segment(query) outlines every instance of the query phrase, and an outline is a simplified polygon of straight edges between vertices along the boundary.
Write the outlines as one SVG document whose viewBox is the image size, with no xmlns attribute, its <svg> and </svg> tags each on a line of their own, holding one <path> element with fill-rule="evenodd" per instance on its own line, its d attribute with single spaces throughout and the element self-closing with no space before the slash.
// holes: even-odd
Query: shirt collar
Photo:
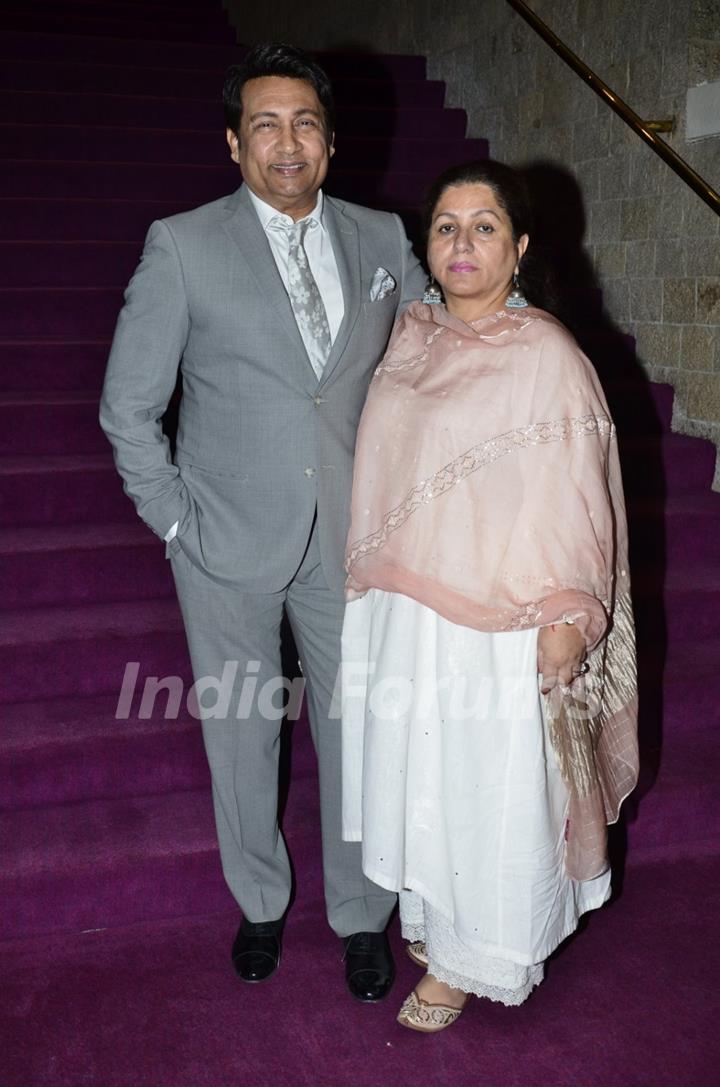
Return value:
<svg viewBox="0 0 720 1087">
<path fill-rule="evenodd" d="M 257 196 L 250 188 L 246 186 L 251 200 L 260 221 L 263 230 L 267 231 L 271 220 L 279 218 L 286 219 L 289 226 L 294 222 L 291 217 L 280 212 Z M 323 219 L 324 199 L 322 191 L 319 189 L 315 206 L 303 219 L 313 219 L 323 226 Z"/>
</svg>

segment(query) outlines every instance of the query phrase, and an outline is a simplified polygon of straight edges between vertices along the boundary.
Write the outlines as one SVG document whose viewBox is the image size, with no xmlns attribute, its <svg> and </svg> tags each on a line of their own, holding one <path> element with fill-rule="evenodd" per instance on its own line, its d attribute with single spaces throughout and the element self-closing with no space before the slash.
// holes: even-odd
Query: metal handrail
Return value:
<svg viewBox="0 0 720 1087">
<path fill-rule="evenodd" d="M 510 5 L 544 40 L 562 60 L 572 68 L 611 109 L 653 149 L 680 178 L 718 214 L 720 214 L 720 195 L 671 147 L 657 136 L 650 126 L 657 122 L 645 122 L 586 64 L 521 0 L 506 0 Z"/>
</svg>

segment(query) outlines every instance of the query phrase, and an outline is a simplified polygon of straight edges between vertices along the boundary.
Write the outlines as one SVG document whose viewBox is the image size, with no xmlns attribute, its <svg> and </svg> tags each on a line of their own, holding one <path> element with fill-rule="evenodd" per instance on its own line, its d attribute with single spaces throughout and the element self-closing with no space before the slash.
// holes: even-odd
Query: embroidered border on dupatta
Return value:
<svg viewBox="0 0 720 1087">
<path fill-rule="evenodd" d="M 526 447 L 596 435 L 607 436 L 613 441 L 615 434 L 615 425 L 606 417 L 589 414 L 581 417 L 560 419 L 518 428 L 474 446 L 413 488 L 402 501 L 384 517 L 381 527 L 373 533 L 357 542 L 349 552 L 345 567 L 348 575 L 357 561 L 380 550 L 395 531 L 400 528 L 419 507 L 435 499 L 481 468 L 493 463 L 515 451 Z"/>
</svg>

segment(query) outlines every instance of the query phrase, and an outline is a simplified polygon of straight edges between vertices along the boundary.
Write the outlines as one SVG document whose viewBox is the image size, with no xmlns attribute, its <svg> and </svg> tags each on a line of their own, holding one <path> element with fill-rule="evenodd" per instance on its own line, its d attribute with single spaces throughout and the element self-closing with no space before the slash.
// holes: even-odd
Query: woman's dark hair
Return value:
<svg viewBox="0 0 720 1087">
<path fill-rule="evenodd" d="M 533 214 L 525 181 L 520 171 L 498 161 L 488 159 L 472 161 L 449 168 L 437 177 L 427 192 L 422 215 L 424 232 L 427 240 L 435 209 L 444 192 L 449 188 L 466 184 L 485 184 L 493 191 L 498 202 L 508 215 L 512 231 L 513 240 L 516 244 L 522 235 L 527 234 L 531 241 L 519 264 L 519 286 L 531 304 L 555 313 L 558 307 L 556 293 L 547 269 L 537 247 L 532 245 Z"/>
<path fill-rule="evenodd" d="M 323 111 L 326 139 L 330 144 L 334 132 L 335 118 L 334 100 L 331 83 L 325 71 L 298 47 L 282 43 L 265 43 L 254 47 L 248 52 L 240 64 L 230 66 L 227 71 L 223 91 L 223 101 L 226 127 L 238 135 L 242 113 L 242 89 L 245 83 L 252 79 L 271 76 L 299 79 L 309 83 L 315 91 Z"/>
</svg>

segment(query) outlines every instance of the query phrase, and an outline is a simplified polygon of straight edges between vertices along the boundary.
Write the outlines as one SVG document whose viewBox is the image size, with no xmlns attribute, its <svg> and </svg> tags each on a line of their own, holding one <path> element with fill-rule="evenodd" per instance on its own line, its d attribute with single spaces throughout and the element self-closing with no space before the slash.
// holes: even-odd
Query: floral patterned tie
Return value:
<svg viewBox="0 0 720 1087">
<path fill-rule="evenodd" d="M 327 315 L 317 284 L 312 274 L 304 244 L 305 234 L 313 219 L 304 219 L 290 226 L 285 226 L 289 240 L 288 265 L 288 292 L 299 330 L 305 344 L 314 372 L 320 379 L 332 345 Z"/>
</svg>

